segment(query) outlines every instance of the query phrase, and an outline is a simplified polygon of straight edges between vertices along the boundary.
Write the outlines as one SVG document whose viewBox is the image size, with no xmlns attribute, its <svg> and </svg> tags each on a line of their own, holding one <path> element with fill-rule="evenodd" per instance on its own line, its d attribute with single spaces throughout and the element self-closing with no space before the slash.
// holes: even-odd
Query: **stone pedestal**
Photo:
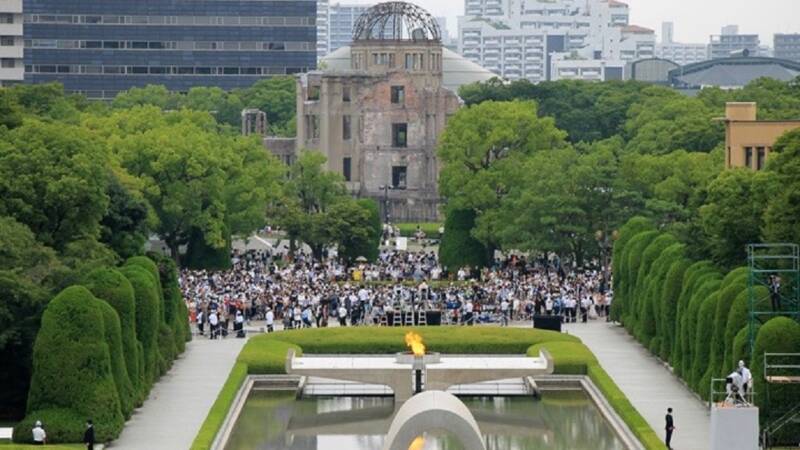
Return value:
<svg viewBox="0 0 800 450">
<path fill-rule="evenodd" d="M 755 407 L 722 407 L 714 405 L 711 412 L 711 437 L 710 450 L 758 450 L 759 422 L 759 410 Z"/>
</svg>

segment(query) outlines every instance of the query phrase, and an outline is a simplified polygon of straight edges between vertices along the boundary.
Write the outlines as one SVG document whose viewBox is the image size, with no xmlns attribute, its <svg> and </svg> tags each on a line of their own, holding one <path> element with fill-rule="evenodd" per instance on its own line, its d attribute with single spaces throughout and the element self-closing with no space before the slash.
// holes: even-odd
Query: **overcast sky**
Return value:
<svg viewBox="0 0 800 450">
<path fill-rule="evenodd" d="M 706 43 L 712 34 L 719 34 L 721 27 L 728 24 L 739 24 L 740 33 L 757 33 L 761 35 L 762 44 L 772 45 L 772 36 L 774 32 L 791 33 L 800 33 L 800 0 L 623 0 L 631 6 L 631 23 L 654 29 L 660 39 L 662 21 L 672 21 L 675 25 L 675 40 L 679 42 Z M 464 0 L 407 0 L 422 6 L 434 15 L 447 17 L 449 30 L 452 37 L 457 34 L 457 16 L 464 13 Z M 377 0 L 339 0 L 343 3 L 374 4 Z M 331 0 L 332 5 L 338 0 Z"/>
</svg>

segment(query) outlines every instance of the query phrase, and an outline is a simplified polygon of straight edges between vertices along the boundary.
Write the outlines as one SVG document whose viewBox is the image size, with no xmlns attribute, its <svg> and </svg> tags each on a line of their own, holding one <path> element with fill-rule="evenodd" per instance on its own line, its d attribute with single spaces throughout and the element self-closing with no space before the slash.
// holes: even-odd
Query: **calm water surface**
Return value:
<svg viewBox="0 0 800 450">
<path fill-rule="evenodd" d="M 249 397 L 225 450 L 381 450 L 394 411 L 393 400 L 388 397 L 319 397 L 296 400 L 294 392 L 254 391 Z M 474 415 L 483 434 L 487 450 L 531 450 L 535 449 L 618 450 L 624 448 L 610 426 L 583 391 L 555 391 L 544 393 L 542 401 L 524 397 L 467 397 L 462 399 Z M 424 450 L 456 450 L 462 448 L 456 438 L 445 433 L 435 432 L 425 434 Z"/>
</svg>

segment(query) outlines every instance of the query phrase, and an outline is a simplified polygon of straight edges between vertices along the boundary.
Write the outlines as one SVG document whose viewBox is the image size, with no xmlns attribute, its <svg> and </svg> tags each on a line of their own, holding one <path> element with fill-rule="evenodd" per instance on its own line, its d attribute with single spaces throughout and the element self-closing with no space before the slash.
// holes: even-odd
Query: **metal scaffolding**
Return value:
<svg viewBox="0 0 800 450">
<path fill-rule="evenodd" d="M 749 334 L 750 354 L 753 354 L 757 329 L 762 324 L 775 316 L 786 316 L 800 321 L 800 245 L 781 243 L 779 244 L 749 244 L 747 248 L 748 258 Z M 764 287 L 767 292 L 764 296 L 764 290 L 757 287 Z"/>
</svg>

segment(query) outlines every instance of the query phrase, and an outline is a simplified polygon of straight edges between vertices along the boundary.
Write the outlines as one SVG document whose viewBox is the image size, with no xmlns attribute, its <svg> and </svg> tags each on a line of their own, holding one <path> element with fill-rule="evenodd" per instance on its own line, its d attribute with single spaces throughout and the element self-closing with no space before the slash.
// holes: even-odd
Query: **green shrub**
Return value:
<svg viewBox="0 0 800 450">
<path fill-rule="evenodd" d="M 454 210 L 448 212 L 445 227 L 445 233 L 439 247 L 439 255 L 440 263 L 451 271 L 455 271 L 463 267 L 485 267 L 490 264 L 492 257 L 490 250 L 482 243 L 472 236 L 471 231 L 475 227 L 476 213 L 471 210 Z"/>
<path fill-rule="evenodd" d="M 648 302 L 648 279 L 652 280 L 654 275 L 658 275 L 653 272 L 653 264 L 667 248 L 678 242 L 671 234 L 662 234 L 657 236 L 644 248 L 636 277 L 636 285 L 638 290 L 634 299 L 635 308 L 632 308 L 632 312 L 637 323 L 635 328 L 637 336 L 646 348 L 649 344 L 649 341 L 655 333 L 655 324 L 652 325 L 652 333 L 645 336 L 644 311 Z"/>
<path fill-rule="evenodd" d="M 622 300 L 623 304 L 625 300 L 624 296 L 625 286 L 628 280 L 627 259 L 625 251 L 628 241 L 636 235 L 644 231 L 651 230 L 655 228 L 652 222 L 648 219 L 637 216 L 629 220 L 625 225 L 620 228 L 618 236 L 614 244 L 612 255 L 613 287 L 615 295 L 615 300 L 612 304 L 612 319 L 616 320 L 620 320 L 622 303 L 617 307 L 617 301 Z"/>
<path fill-rule="evenodd" d="M 773 417 L 800 403 L 800 392 L 796 386 L 772 384 L 769 388 L 769 402 L 767 402 L 764 378 L 764 353 L 797 353 L 800 348 L 800 324 L 787 317 L 774 317 L 761 326 L 756 337 L 749 367 L 752 373 L 754 381 L 754 392 L 756 393 L 757 405 L 761 407 L 762 417 L 769 417 L 770 413 Z M 773 359 L 773 363 L 782 361 Z"/>
<path fill-rule="evenodd" d="M 145 256 L 134 256 L 125 261 L 125 266 L 137 266 L 147 271 L 147 273 L 151 276 L 158 294 L 159 304 L 159 316 L 164 323 L 166 323 L 165 318 L 166 311 L 162 306 L 164 297 L 163 288 L 161 281 L 161 278 L 158 266 L 153 260 Z"/>
<path fill-rule="evenodd" d="M 726 324 L 724 339 L 725 350 L 723 358 L 722 371 L 723 375 L 728 374 L 733 370 L 738 359 L 733 359 L 733 345 L 736 334 L 744 327 L 748 325 L 749 303 L 749 291 L 746 289 L 738 294 L 731 305 Z M 761 305 L 768 301 L 769 292 L 765 286 L 757 286 L 753 289 L 757 299 L 761 299 Z"/>
<path fill-rule="evenodd" d="M 185 349 L 185 343 L 191 339 L 191 332 L 188 319 L 188 313 L 178 282 L 178 272 L 175 262 L 171 258 L 161 255 L 154 254 L 149 256 L 157 265 L 163 291 L 165 319 L 166 323 L 172 328 L 175 347 L 174 352 L 176 356 L 182 353 Z"/>
<path fill-rule="evenodd" d="M 138 377 L 139 370 L 138 363 L 138 352 L 136 330 L 136 319 L 134 291 L 132 285 L 123 274 L 114 269 L 105 268 L 93 271 L 83 279 L 82 284 L 96 297 L 105 301 L 115 309 L 119 318 L 122 343 L 122 354 L 124 358 L 127 373 L 133 390 L 133 401 L 140 395 L 141 386 Z M 126 411 L 123 407 L 123 411 L 126 415 L 131 411 Z"/>
<path fill-rule="evenodd" d="M 710 362 L 709 365 L 712 377 L 718 377 L 723 376 L 722 370 L 726 344 L 725 340 L 725 331 L 729 312 L 733 302 L 738 294 L 747 289 L 747 268 L 739 268 L 728 273 L 723 281 L 720 290 L 720 298 L 714 314 L 713 334 L 711 340 Z"/>
<path fill-rule="evenodd" d="M 683 367 L 682 362 L 684 354 L 684 350 L 683 345 L 685 341 L 685 335 L 684 324 L 686 320 L 686 312 L 694 292 L 696 282 L 699 277 L 714 270 L 710 262 L 706 261 L 701 261 L 693 264 L 686 269 L 683 280 L 681 293 L 679 297 L 676 311 L 675 332 L 670 363 L 677 376 L 683 377 Z"/>
<path fill-rule="evenodd" d="M 675 344 L 676 336 L 677 309 L 683 281 L 684 275 L 691 264 L 691 260 L 681 257 L 678 261 L 674 262 L 667 273 L 664 283 L 661 297 L 660 320 L 659 333 L 661 336 L 659 356 L 665 361 L 672 361 L 672 350 Z"/>
<path fill-rule="evenodd" d="M 163 323 L 159 325 L 158 335 L 159 365 L 159 375 L 163 375 L 169 371 L 176 356 L 176 348 L 173 330 L 167 325 Z"/>
<path fill-rule="evenodd" d="M 651 243 L 645 253 L 645 258 L 649 260 L 655 252 L 659 252 L 647 270 L 642 264 L 640 275 L 644 269 L 649 275 L 645 279 L 645 293 L 639 304 L 639 320 L 637 330 L 637 337 L 644 346 L 650 348 L 650 341 L 658 335 L 658 325 L 660 313 L 660 301 L 664 280 L 672 262 L 683 255 L 684 245 L 678 243 L 672 235 L 662 235 Z M 657 350 L 654 354 L 658 354 Z"/>
<path fill-rule="evenodd" d="M 733 365 L 735 368 L 739 361 L 751 361 L 750 348 L 750 329 L 748 324 L 740 329 L 735 336 L 732 346 L 732 353 L 731 360 L 735 362 Z M 732 366 L 731 370 L 726 373 L 721 374 L 720 377 L 725 377 L 735 369 Z"/>
<path fill-rule="evenodd" d="M 121 272 L 130 282 L 134 289 L 136 304 L 136 330 L 137 336 L 142 345 L 144 364 L 144 371 L 143 398 L 148 393 L 157 377 L 159 372 L 159 362 L 158 337 L 160 321 L 158 304 L 159 300 L 156 286 L 150 273 L 138 265 L 127 265 L 121 268 Z"/>
<path fill-rule="evenodd" d="M 112 373 L 115 385 L 119 398 L 121 411 L 124 417 L 128 418 L 133 410 L 137 394 L 130 379 L 125 362 L 123 346 L 122 345 L 120 320 L 116 312 L 109 304 L 102 300 L 97 299 L 97 303 L 103 315 L 105 336 L 109 351 Z"/>
<path fill-rule="evenodd" d="M 711 272 L 697 279 L 698 288 L 694 292 L 682 321 L 683 325 L 681 340 L 682 355 L 681 356 L 681 373 L 683 378 L 692 386 L 691 381 L 695 379 L 692 371 L 695 349 L 695 339 L 700 309 L 705 300 L 718 289 L 721 282 L 721 275 L 716 272 Z"/>
<path fill-rule="evenodd" d="M 659 232 L 650 230 L 643 232 L 633 237 L 626 246 L 626 250 L 628 250 L 628 261 L 627 265 L 628 269 L 626 286 L 624 294 L 625 301 L 623 305 L 622 322 L 629 331 L 633 333 L 637 324 L 638 316 L 636 312 L 638 299 L 637 296 L 639 292 L 638 277 L 639 269 L 642 262 L 643 252 L 651 242 L 659 236 Z"/>
<path fill-rule="evenodd" d="M 716 291 L 702 301 L 697 318 L 696 331 L 694 339 L 694 344 L 692 368 L 692 376 L 689 382 L 700 395 L 704 399 L 708 399 L 709 393 L 711 374 L 709 370 L 709 365 L 711 346 L 711 340 L 713 333 L 714 311 L 715 313 L 720 297 L 720 292 Z"/>
<path fill-rule="evenodd" d="M 119 435 L 124 423 L 119 397 L 114 381 L 111 359 L 105 333 L 104 318 L 100 303 L 85 287 L 73 286 L 64 290 L 51 301 L 43 313 L 40 329 L 34 345 L 33 370 L 26 418 L 18 427 L 14 437 L 20 442 L 27 442 L 32 438 L 30 434 L 31 424 L 36 420 L 47 420 L 51 442 L 80 442 L 82 435 L 82 425 L 87 418 L 94 418 L 98 442 L 108 441 Z"/>
</svg>

